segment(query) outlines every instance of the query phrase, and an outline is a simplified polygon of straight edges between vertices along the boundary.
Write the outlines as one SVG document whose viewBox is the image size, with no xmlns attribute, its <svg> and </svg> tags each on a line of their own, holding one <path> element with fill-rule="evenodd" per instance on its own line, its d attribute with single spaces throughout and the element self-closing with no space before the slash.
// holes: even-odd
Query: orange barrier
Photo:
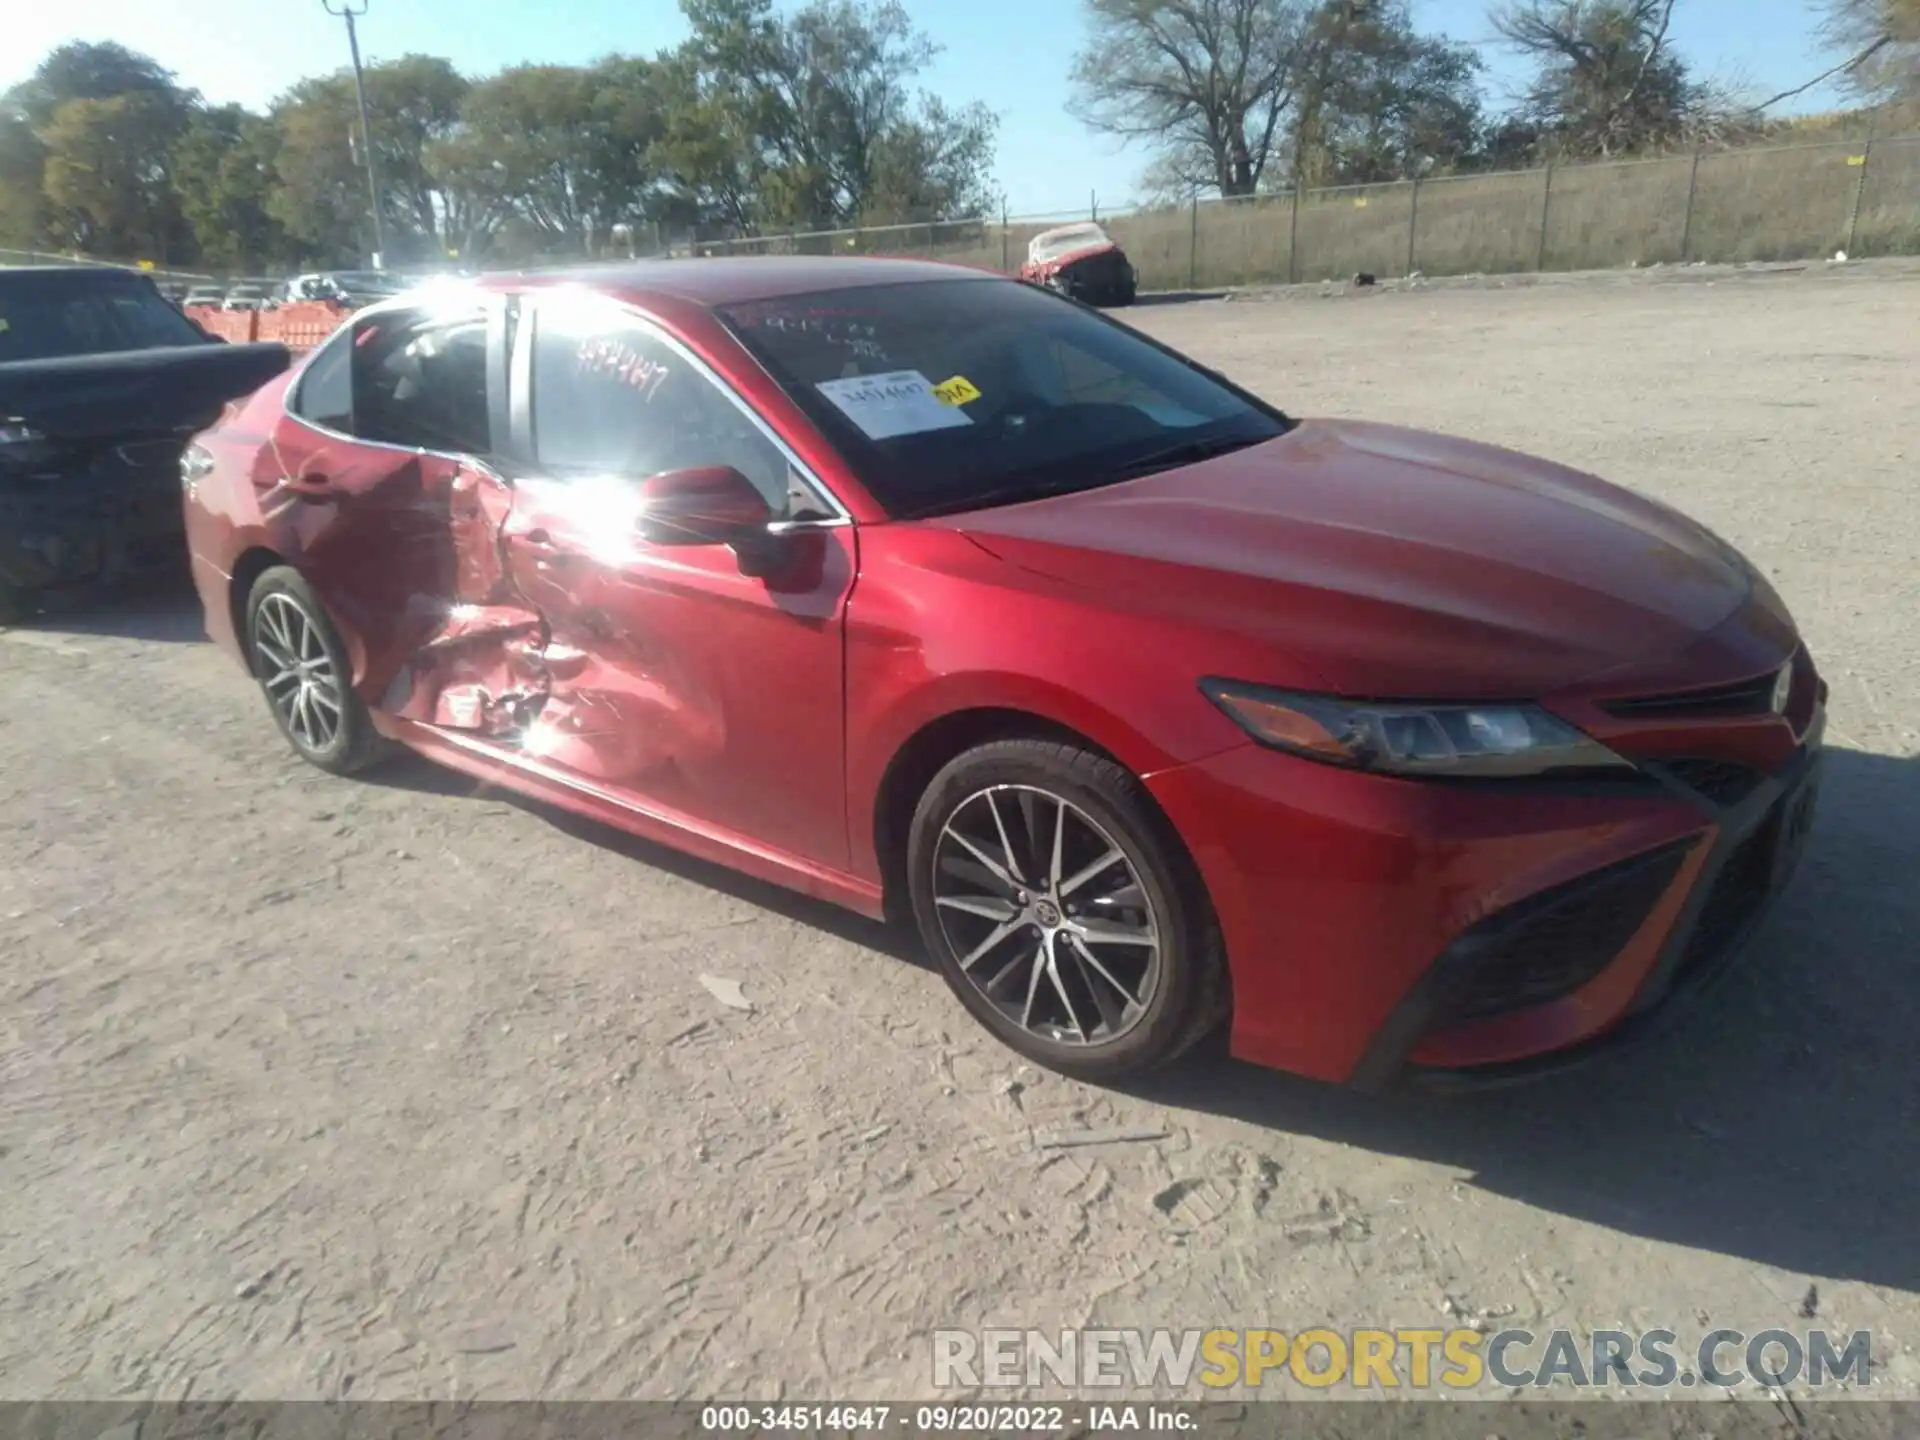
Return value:
<svg viewBox="0 0 1920 1440">
<path fill-rule="evenodd" d="M 297 352 L 312 348 L 322 343 L 338 329 L 350 312 L 347 308 L 324 301 L 309 301 L 290 304 L 273 311 L 256 312 L 260 323 L 259 340 L 277 340 Z"/>
<path fill-rule="evenodd" d="M 184 313 L 210 334 L 233 343 L 247 343 L 256 339 L 258 312 L 229 312 L 213 307 L 195 306 L 186 308 Z"/>
<path fill-rule="evenodd" d="M 346 308 L 323 301 L 291 303 L 271 310 L 247 311 L 229 311 L 203 306 L 187 307 L 184 312 L 208 332 L 231 343 L 278 342 L 297 352 L 313 348 L 333 333 L 349 313 Z"/>
</svg>

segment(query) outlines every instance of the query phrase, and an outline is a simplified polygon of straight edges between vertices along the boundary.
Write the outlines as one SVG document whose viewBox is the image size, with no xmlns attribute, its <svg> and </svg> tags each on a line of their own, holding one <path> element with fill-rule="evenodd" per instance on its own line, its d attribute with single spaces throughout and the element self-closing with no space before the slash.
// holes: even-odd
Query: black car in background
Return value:
<svg viewBox="0 0 1920 1440">
<path fill-rule="evenodd" d="M 278 344 L 233 345 L 216 341 L 163 297 L 151 279 L 137 272 L 105 267 L 0 267 L 0 623 L 10 623 L 75 592 L 92 591 L 185 571 L 179 463 L 185 440 L 217 419 L 223 407 L 286 368 L 290 352 Z"/>
<path fill-rule="evenodd" d="M 298 276 L 284 283 L 285 298 L 290 302 L 324 300 L 355 309 L 402 293 L 411 284 L 406 277 L 387 271 L 327 271 Z"/>
</svg>

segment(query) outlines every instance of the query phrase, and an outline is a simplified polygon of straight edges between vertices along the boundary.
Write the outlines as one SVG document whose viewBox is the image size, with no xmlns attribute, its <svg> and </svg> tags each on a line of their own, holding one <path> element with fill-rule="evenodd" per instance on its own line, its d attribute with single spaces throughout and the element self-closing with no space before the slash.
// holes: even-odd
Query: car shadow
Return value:
<svg viewBox="0 0 1920 1440">
<path fill-rule="evenodd" d="M 1182 290 L 1162 292 L 1143 292 L 1137 295 L 1133 303 L 1134 307 L 1161 306 L 1224 300 L 1229 292 L 1225 290 Z"/>
<path fill-rule="evenodd" d="M 1797 1273 L 1920 1290 L 1920 1248 L 1912 1238 L 1912 1187 L 1920 1169 L 1920 888 L 1911 877 L 1920 846 L 1920 761 L 1837 749 L 1829 752 L 1816 828 L 1801 870 L 1726 981 L 1647 1044 L 1531 1084 L 1446 1098 L 1405 1094 L 1371 1098 L 1209 1056 L 1197 1056 L 1128 1089 L 1157 1102 L 1469 1171 L 1467 1183 L 1539 1208 L 1647 1238 L 1736 1256 Z"/>
<path fill-rule="evenodd" d="M 107 636 L 152 642 L 191 644 L 207 642 L 200 605 L 189 578 L 182 575 L 107 594 L 60 596 L 48 609 L 12 628 L 78 637 Z"/>
<path fill-rule="evenodd" d="M 886 924 L 692 856 L 594 820 L 577 816 L 555 805 L 501 789 L 408 753 L 357 776 L 362 782 L 432 794 L 511 804 L 574 838 L 856 944 L 924 968 L 935 968 L 907 926 Z"/>
<path fill-rule="evenodd" d="M 1819 817 L 1800 872 L 1730 976 L 1649 1043 L 1528 1084 L 1447 1097 L 1404 1092 L 1376 1098 L 1230 1061 L 1217 1041 L 1167 1070 L 1118 1088 L 1145 1101 L 1467 1170 L 1467 1183 L 1548 1211 L 1664 1242 L 1742 1257 L 1791 1272 L 1920 1290 L 1920 1247 L 1912 1242 L 1911 1193 L 1920 1158 L 1920 889 L 1911 882 L 1912 856 L 1920 853 L 1920 761 L 1835 748 L 1828 753 Z M 407 756 L 362 777 L 372 783 L 508 802 L 589 843 L 918 966 L 931 965 L 905 927 L 889 927 Z"/>
</svg>

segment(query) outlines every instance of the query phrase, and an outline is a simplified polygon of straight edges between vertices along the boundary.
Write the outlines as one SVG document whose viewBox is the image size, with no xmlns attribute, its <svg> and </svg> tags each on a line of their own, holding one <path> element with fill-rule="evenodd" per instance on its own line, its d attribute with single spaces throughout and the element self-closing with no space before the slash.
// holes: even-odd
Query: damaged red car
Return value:
<svg viewBox="0 0 1920 1440">
<path fill-rule="evenodd" d="M 1540 459 L 1387 425 L 1298 419 L 1121 324 L 1030 286 L 931 263 L 793 258 L 682 262 L 458 285 L 375 305 L 200 438 L 182 466 L 193 567 L 210 634 L 245 666 L 297 754 L 343 774 L 403 747 L 481 779 L 875 917 L 910 917 L 962 1003 L 991 1033 L 1036 1062 L 1102 1080 L 1165 1061 L 1220 1026 L 1244 1059 L 1360 1087 L 1501 1079 L 1625 1042 L 1724 967 L 1801 854 L 1815 800 L 1826 690 L 1781 600 L 1760 573 L 1709 531 L 1656 502 Z"/>
<path fill-rule="evenodd" d="M 1055 290 L 1065 296 L 1099 306 L 1130 306 L 1137 298 L 1138 274 L 1122 249 L 1098 222 L 1083 222 L 1045 230 L 1030 240 L 1027 259 L 1020 272 L 1021 280 Z"/>
</svg>

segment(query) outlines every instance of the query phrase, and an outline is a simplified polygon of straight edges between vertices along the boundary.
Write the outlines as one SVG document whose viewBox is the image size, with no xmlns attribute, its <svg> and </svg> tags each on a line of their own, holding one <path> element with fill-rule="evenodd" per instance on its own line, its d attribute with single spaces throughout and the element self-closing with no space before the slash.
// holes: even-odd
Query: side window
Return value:
<svg viewBox="0 0 1920 1440">
<path fill-rule="evenodd" d="M 340 433 L 351 434 L 353 425 L 351 376 L 354 334 L 350 328 L 337 335 L 310 359 L 302 371 L 288 406 L 292 413 L 314 424 Z"/>
<path fill-rule="evenodd" d="M 451 316 L 402 311 L 384 313 L 354 330 L 351 365 L 353 435 L 370 441 L 463 454 L 488 454 L 492 451 L 487 385 L 488 327 L 484 309 Z"/>
<path fill-rule="evenodd" d="M 536 461 L 548 473 L 643 478 L 669 470 L 726 464 L 739 470 L 761 491 L 778 518 L 794 513 L 796 482 L 782 452 L 715 383 L 642 325 L 604 310 L 550 304 L 539 311 L 534 322 L 530 408 Z"/>
</svg>

